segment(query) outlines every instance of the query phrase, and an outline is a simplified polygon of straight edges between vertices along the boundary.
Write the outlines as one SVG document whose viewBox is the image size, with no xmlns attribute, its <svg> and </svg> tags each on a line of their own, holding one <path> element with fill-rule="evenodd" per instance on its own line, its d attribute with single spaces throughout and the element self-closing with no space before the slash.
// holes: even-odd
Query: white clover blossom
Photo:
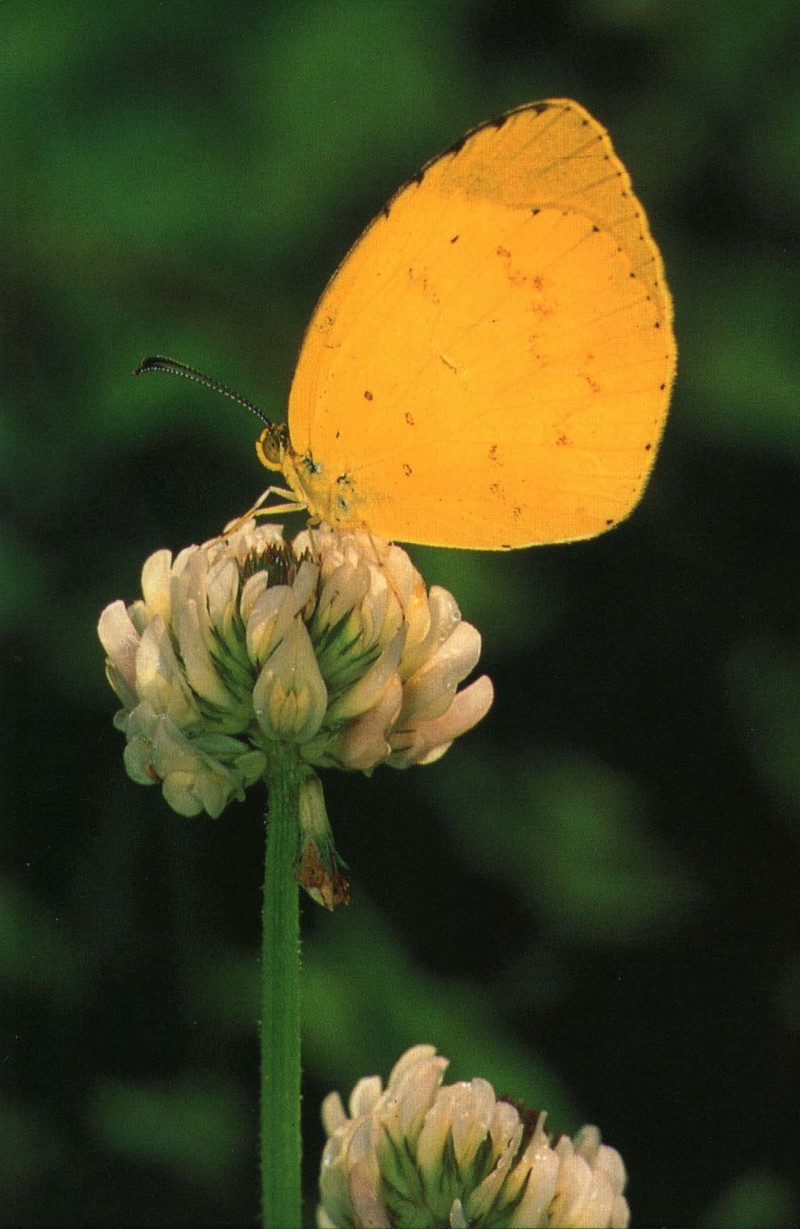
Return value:
<svg viewBox="0 0 800 1229">
<path fill-rule="evenodd" d="M 626 1229 L 630 1214 L 623 1192 L 627 1175 L 618 1151 L 601 1143 L 598 1128 L 586 1126 L 574 1138 L 551 1136 L 544 1128 L 545 1115 L 520 1111 L 506 1100 L 496 1098 L 492 1085 L 480 1078 L 442 1087 L 447 1061 L 428 1044 L 410 1048 L 394 1067 L 384 1090 L 379 1076 L 364 1077 L 354 1086 L 347 1115 L 338 1093 L 332 1093 L 323 1101 L 322 1116 L 328 1139 L 322 1154 L 318 1229 L 392 1229 L 410 1225 L 425 1227 L 527 1229 L 542 1226 L 607 1229 Z"/>
<path fill-rule="evenodd" d="M 382 762 L 399 768 L 432 762 L 485 715 L 492 701 L 492 685 L 485 675 L 459 692 L 457 687 L 476 665 L 480 650 L 480 633 L 462 620 L 453 596 L 435 585 L 429 591 L 404 551 L 361 532 L 340 532 L 324 527 L 303 532 L 289 545 L 276 525 L 238 520 L 220 537 L 177 554 L 161 549 L 147 559 L 142 572 L 142 598 L 129 606 L 118 600 L 103 610 L 97 631 L 107 655 L 107 676 L 123 705 L 114 722 L 126 734 L 125 766 L 135 782 L 161 784 L 165 799 L 179 814 L 218 816 L 232 799 L 242 800 L 245 789 L 267 773 L 271 756 L 293 754 L 309 771 L 326 765 L 370 773 Z M 330 851 L 320 836 L 327 826 L 324 805 L 309 787 L 306 809 L 324 864 Z"/>
</svg>

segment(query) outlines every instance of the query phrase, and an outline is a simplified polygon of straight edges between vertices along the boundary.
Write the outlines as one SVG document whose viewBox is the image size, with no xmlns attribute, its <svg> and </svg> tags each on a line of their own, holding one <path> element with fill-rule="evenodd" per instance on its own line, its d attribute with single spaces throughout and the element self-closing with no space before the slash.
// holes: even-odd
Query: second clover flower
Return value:
<svg viewBox="0 0 800 1229">
<path fill-rule="evenodd" d="M 322 1155 L 317 1223 L 320 1229 L 344 1229 L 351 1225 L 398 1229 L 407 1226 L 458 1229 L 557 1229 L 624 1229 L 629 1223 L 629 1208 L 623 1193 L 627 1177 L 620 1153 L 602 1143 L 598 1129 L 587 1125 L 573 1138 L 552 1135 L 545 1127 L 545 1114 L 521 1110 L 495 1094 L 491 1084 L 480 1078 L 443 1086 L 442 1081 L 448 1062 L 429 1045 L 416 1045 L 397 1061 L 384 1090 L 379 1076 L 363 1077 L 353 1089 L 347 1114 L 338 1093 L 329 1094 L 323 1104 L 323 1122 L 328 1138 Z"/>
</svg>

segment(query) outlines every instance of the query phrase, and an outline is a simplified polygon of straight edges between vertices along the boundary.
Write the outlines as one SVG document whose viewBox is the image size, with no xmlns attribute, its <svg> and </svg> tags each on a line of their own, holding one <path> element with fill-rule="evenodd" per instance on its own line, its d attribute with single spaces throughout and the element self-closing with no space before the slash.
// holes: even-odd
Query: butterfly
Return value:
<svg viewBox="0 0 800 1229">
<path fill-rule="evenodd" d="M 506 549 L 590 538 L 621 522 L 633 510 L 645 488 L 665 422 L 677 362 L 671 300 L 661 259 L 642 206 L 604 128 L 575 101 L 556 99 L 524 105 L 474 129 L 428 164 L 395 194 L 357 241 L 324 290 L 306 330 L 290 392 L 287 424 L 266 423 L 255 448 L 265 467 L 282 474 L 285 486 L 268 489 L 285 501 L 278 511 L 306 507 L 313 522 L 325 521 L 339 528 L 364 527 L 386 539 L 448 547 Z M 167 364 L 172 360 L 150 359 L 139 370 Z"/>
</svg>

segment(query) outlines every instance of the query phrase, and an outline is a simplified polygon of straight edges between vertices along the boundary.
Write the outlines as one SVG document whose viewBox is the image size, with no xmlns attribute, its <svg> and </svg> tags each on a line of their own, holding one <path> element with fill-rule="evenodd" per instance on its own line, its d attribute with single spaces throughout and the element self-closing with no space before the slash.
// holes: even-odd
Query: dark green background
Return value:
<svg viewBox="0 0 800 1229">
<path fill-rule="evenodd" d="M 435 767 L 363 778 L 326 775 L 326 797 L 340 850 L 353 869 L 353 905 L 330 916 L 304 903 L 307 1207 L 312 1216 L 322 1094 L 389 1067 L 407 1045 L 430 1040 L 452 1059 L 451 1078 L 485 1075 L 568 1131 L 592 1120 L 625 1157 L 636 1224 L 767 1227 L 798 1217 L 800 658 L 797 615 L 800 124 L 796 4 L 777 0 L 593 0 L 521 4 L 450 0 L 206 4 L 131 0 L 0 5 L 6 407 L 0 454 L 14 513 L 0 543 L 6 863 L 1 883 L 3 1225 L 247 1226 L 257 1219 L 257 955 L 263 839 L 260 791 L 216 821 L 181 819 L 125 776 L 94 624 L 104 604 L 137 596 L 139 565 L 153 549 L 208 539 L 263 488 L 250 416 L 205 390 L 164 376 L 133 381 L 128 373 L 146 353 L 168 352 L 215 374 L 280 418 L 305 321 L 340 256 L 397 185 L 469 127 L 525 100 L 574 95 L 607 124 L 646 204 L 674 292 L 681 360 L 673 410 L 653 481 L 632 521 L 596 542 L 504 556 L 416 551 L 427 580 L 447 585 L 480 631 L 498 699 L 486 722 Z"/>
</svg>

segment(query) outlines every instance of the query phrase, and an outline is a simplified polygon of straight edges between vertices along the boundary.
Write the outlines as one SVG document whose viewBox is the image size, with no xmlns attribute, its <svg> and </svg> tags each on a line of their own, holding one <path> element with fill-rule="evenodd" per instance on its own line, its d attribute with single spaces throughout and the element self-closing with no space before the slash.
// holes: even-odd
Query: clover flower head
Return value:
<svg viewBox="0 0 800 1229">
<path fill-rule="evenodd" d="M 405 552 L 364 532 L 339 532 L 324 526 L 303 532 L 290 545 L 276 526 L 235 520 L 221 536 L 173 555 L 164 549 L 150 556 L 142 569 L 142 597 L 129 606 L 118 600 L 103 610 L 97 631 L 107 656 L 107 676 L 122 704 L 114 723 L 126 734 L 125 765 L 131 778 L 143 784 L 159 783 L 167 803 L 180 814 L 216 816 L 266 773 L 274 755 L 293 755 L 309 772 L 328 765 L 369 774 L 382 762 L 398 768 L 432 762 L 486 713 L 492 701 L 492 685 L 485 675 L 459 692 L 458 687 L 479 660 L 480 635 L 462 619 L 454 598 L 441 587 L 427 588 Z M 323 807 L 309 784 L 302 813 L 309 817 L 299 877 L 306 887 L 323 875 L 322 896 L 344 898 Z M 325 870 L 313 864 L 317 853 Z"/>
<path fill-rule="evenodd" d="M 520 1229 L 539 1226 L 605 1227 L 622 1229 L 629 1224 L 629 1208 L 622 1193 L 627 1179 L 619 1152 L 601 1143 L 596 1127 L 584 1127 L 573 1139 L 551 1136 L 545 1128 L 545 1115 L 521 1110 L 496 1094 L 484 1079 L 441 1085 L 448 1062 L 429 1045 L 418 1045 L 407 1051 L 393 1068 L 385 1090 L 378 1076 L 362 1078 L 351 1092 L 348 1115 L 337 1092 L 327 1096 L 321 1113 L 328 1138 L 321 1159 L 319 1229 L 354 1227 L 448 1226 L 452 1229 L 497 1226 Z"/>
</svg>

